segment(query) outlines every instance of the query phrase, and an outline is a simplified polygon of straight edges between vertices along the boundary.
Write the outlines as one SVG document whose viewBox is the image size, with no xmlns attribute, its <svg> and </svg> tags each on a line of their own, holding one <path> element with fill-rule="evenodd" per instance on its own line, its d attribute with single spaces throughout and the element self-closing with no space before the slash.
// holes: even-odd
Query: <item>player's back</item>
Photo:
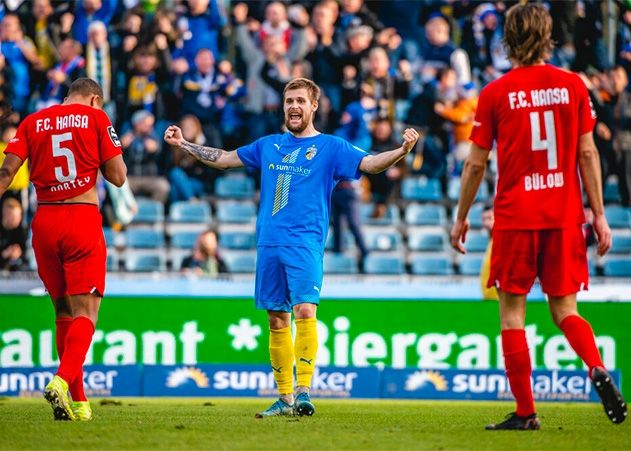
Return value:
<svg viewBox="0 0 631 451">
<path fill-rule="evenodd" d="M 105 113 L 101 110 L 80 104 L 54 105 L 30 115 L 20 125 L 17 136 L 7 149 L 24 159 L 28 158 L 30 162 L 31 180 L 36 188 L 38 200 L 42 202 L 70 199 L 88 191 L 95 186 L 98 168 L 110 158 L 120 154 L 120 143 Z"/>
<path fill-rule="evenodd" d="M 592 130 L 594 123 L 594 115 L 590 106 L 588 93 L 580 78 L 574 74 L 548 65 L 518 67 L 487 86 L 481 93 L 479 112 L 476 116 L 475 129 L 487 129 L 497 143 L 498 169 L 497 193 L 495 204 L 495 226 L 499 229 L 544 229 L 559 228 L 582 223 L 584 219 L 580 182 L 578 175 L 578 142 L 579 136 Z M 477 143 L 488 141 L 480 130 L 475 130 L 471 138 Z"/>
</svg>

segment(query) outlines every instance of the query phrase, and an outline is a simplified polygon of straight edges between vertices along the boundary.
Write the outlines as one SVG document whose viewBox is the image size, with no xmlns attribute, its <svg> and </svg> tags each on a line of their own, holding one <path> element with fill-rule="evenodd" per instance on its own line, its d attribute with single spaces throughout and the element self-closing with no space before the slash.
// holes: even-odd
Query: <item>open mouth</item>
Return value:
<svg viewBox="0 0 631 451">
<path fill-rule="evenodd" d="M 290 113 L 289 115 L 289 119 L 293 121 L 294 120 L 301 120 L 302 118 L 302 114 L 298 113 Z"/>
</svg>

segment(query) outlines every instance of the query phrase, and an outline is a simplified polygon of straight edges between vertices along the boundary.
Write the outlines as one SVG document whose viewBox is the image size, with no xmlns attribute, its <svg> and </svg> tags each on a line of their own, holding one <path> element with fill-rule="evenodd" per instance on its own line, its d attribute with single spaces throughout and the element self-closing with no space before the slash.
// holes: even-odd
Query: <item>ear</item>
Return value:
<svg viewBox="0 0 631 451">
<path fill-rule="evenodd" d="M 314 101 L 312 104 L 312 111 L 315 112 L 318 108 L 319 104 L 318 101 Z"/>
</svg>

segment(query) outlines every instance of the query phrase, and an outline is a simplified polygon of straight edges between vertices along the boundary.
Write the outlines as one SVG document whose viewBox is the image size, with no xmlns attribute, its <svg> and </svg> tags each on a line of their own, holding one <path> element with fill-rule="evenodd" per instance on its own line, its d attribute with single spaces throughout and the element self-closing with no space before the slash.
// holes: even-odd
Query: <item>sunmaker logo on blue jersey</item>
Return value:
<svg viewBox="0 0 631 451">
<path fill-rule="evenodd" d="M 295 166 L 284 164 L 276 164 L 270 163 L 269 168 L 271 170 L 286 172 L 297 175 L 302 176 L 309 176 L 312 171 L 311 169 L 305 168 L 301 166 Z"/>
</svg>

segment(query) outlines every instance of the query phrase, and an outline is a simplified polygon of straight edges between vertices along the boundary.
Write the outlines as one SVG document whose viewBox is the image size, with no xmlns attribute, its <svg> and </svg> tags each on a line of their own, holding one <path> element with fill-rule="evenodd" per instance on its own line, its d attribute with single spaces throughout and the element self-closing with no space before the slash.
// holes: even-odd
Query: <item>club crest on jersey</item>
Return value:
<svg viewBox="0 0 631 451">
<path fill-rule="evenodd" d="M 115 131 L 113 126 L 108 126 L 108 133 L 111 140 L 115 147 L 121 147 L 121 143 Z"/>
<path fill-rule="evenodd" d="M 315 156 L 317 153 L 317 149 L 314 144 L 307 149 L 307 150 L 305 155 L 307 159 L 308 160 L 312 160 Z"/>
</svg>

